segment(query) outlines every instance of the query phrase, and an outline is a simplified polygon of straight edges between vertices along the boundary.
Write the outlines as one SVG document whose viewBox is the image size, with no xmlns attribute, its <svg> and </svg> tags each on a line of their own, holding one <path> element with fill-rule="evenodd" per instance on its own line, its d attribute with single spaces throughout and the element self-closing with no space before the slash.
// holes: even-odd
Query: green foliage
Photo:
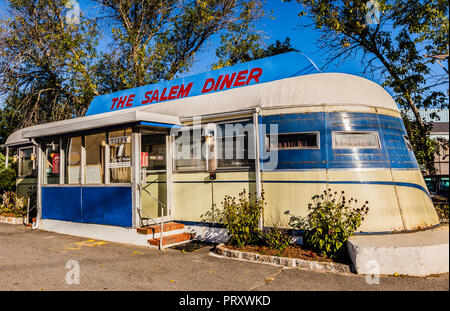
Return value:
<svg viewBox="0 0 450 311">
<path fill-rule="evenodd" d="M 264 198 L 263 194 L 260 198 L 255 198 L 249 194 L 247 194 L 245 188 L 239 195 L 239 199 L 229 196 L 225 196 L 221 209 L 214 208 L 212 211 L 209 211 L 201 216 L 202 221 L 209 222 L 211 221 L 224 224 L 227 229 L 230 236 L 228 244 L 240 247 L 259 243 L 261 239 L 262 233 L 259 229 L 259 223 L 263 212 L 264 202 Z"/>
<path fill-rule="evenodd" d="M 293 51 L 298 51 L 290 44 L 290 38 L 286 38 L 283 42 L 277 40 L 265 48 L 263 48 L 261 43 L 259 43 L 260 37 L 253 34 L 252 38 L 242 41 L 238 41 L 241 39 L 235 38 L 228 38 L 222 35 L 222 46 L 219 47 L 216 53 L 220 60 L 217 63 L 213 64 L 213 69 L 217 69 L 234 65 L 242 62 L 246 62 Z"/>
<path fill-rule="evenodd" d="M 11 168 L 7 168 L 0 171 L 0 191 L 10 191 L 15 189 L 16 181 L 16 173 L 15 169 Z"/>
<path fill-rule="evenodd" d="M 415 154 L 415 156 L 419 164 L 425 167 L 430 174 L 435 174 L 435 167 L 434 163 L 435 155 L 439 153 L 439 142 L 436 140 L 430 138 L 430 131 L 432 127 L 432 123 L 428 124 L 424 124 L 424 127 L 420 127 L 417 122 L 411 121 L 404 113 L 402 116 L 404 124 L 408 134 L 409 139 Z"/>
<path fill-rule="evenodd" d="M 232 36 L 236 33 L 251 37 L 254 23 L 263 15 L 261 0 L 190 0 L 186 1 L 164 0 L 147 1 L 135 0 L 96 0 L 103 7 L 103 16 L 109 19 L 112 26 L 112 36 L 114 40 L 114 51 L 101 56 L 97 73 L 101 90 L 110 92 L 125 88 L 130 88 L 165 80 L 171 80 L 179 74 L 187 71 L 191 68 L 195 56 L 208 42 L 214 35 Z M 250 25 L 248 30 L 243 32 L 239 25 Z"/>
<path fill-rule="evenodd" d="M 1 201 L 0 210 L 0 215 L 7 214 L 5 215 L 11 214 L 17 217 L 21 217 L 26 216 L 26 199 L 17 197 L 16 193 L 11 191 L 6 191 L 8 192 L 3 193 L 1 197 L 2 203 Z"/>
<path fill-rule="evenodd" d="M 275 249 L 281 252 L 285 249 L 290 245 L 290 237 L 288 234 L 286 229 L 281 228 L 278 226 L 272 226 L 270 227 L 265 229 L 262 237 L 265 244 L 272 249 Z"/>
<path fill-rule="evenodd" d="M 435 207 L 440 219 L 442 220 L 446 220 L 448 223 L 449 217 L 449 205 L 448 203 L 446 204 L 436 204 Z"/>
<path fill-rule="evenodd" d="M 228 230 L 230 237 L 229 244 L 236 245 L 240 247 L 257 243 L 260 240 L 261 232 L 258 227 L 263 210 L 264 202 L 264 197 L 252 200 L 251 196 L 247 194 L 245 190 L 239 194 L 239 198 L 236 202 L 236 197 L 225 196 L 223 203 L 222 201 L 223 208 L 222 212 L 224 225 Z"/>
<path fill-rule="evenodd" d="M 65 22 L 65 17 L 68 10 L 65 6 L 66 0 L 7 0 L 6 4 L 11 13 L 6 17 L 0 19 L 0 93 L 4 100 L 4 106 L 2 110 L 2 127 L 7 125 L 8 131 L 2 131 L 2 136 L 7 135 L 17 128 L 70 118 L 74 115 L 83 115 L 94 96 L 99 95 L 93 80 L 93 62 L 96 55 L 95 47 L 97 43 L 97 24 L 81 15 L 80 24 L 69 24 Z"/>
<path fill-rule="evenodd" d="M 381 81 L 383 86 L 391 90 L 394 98 L 401 108 L 412 112 L 415 116 L 407 130 L 419 161 L 428 167 L 432 165 L 432 155 L 433 143 L 429 140 L 427 127 L 419 115 L 419 109 L 429 107 L 448 108 L 448 93 L 442 92 L 442 87 L 449 84 L 448 67 L 447 72 L 436 64 L 437 60 L 425 55 L 444 55 L 449 53 L 448 40 L 449 23 L 448 14 L 449 5 L 447 0 L 416 1 L 400 0 L 382 0 L 374 1 L 379 7 L 380 16 L 379 23 L 369 23 L 374 8 L 368 5 L 368 1 L 297 0 L 301 5 L 301 16 L 309 15 L 312 19 L 314 27 L 320 32 L 321 51 L 328 55 L 328 63 L 345 61 L 363 54 L 364 74 L 371 79 L 375 77 Z"/>
<path fill-rule="evenodd" d="M 229 196 L 225 196 L 221 210 L 215 207 L 201 216 L 203 222 L 223 223 L 228 230 L 230 237 L 228 244 L 240 247 L 259 244 L 266 245 L 281 252 L 290 245 L 290 237 L 285 229 L 281 228 L 280 221 L 275 221 L 262 231 L 259 228 L 259 223 L 262 216 L 263 210 L 265 204 L 264 199 L 264 193 L 258 199 L 246 193 L 245 188 L 239 195 L 239 199 Z"/>
<path fill-rule="evenodd" d="M 0 19 L 0 94 L 2 101 L 0 124 L 0 136 L 4 139 L 16 129 L 28 126 L 66 119 L 84 115 L 92 99 L 98 95 L 172 79 L 191 68 L 197 53 L 216 35 L 229 35 L 237 31 L 241 34 L 246 34 L 234 25 L 244 24 L 253 25 L 263 14 L 261 0 L 190 0 L 186 1 L 168 0 L 143 1 L 139 0 L 95 0 L 101 9 L 86 17 L 81 10 L 80 24 L 66 23 L 66 14 L 71 9 L 66 0 L 4 0 L 4 6 L 11 12 Z M 103 31 L 112 41 L 98 54 L 98 41 Z M 249 32 L 255 29 L 250 25 Z"/>
<path fill-rule="evenodd" d="M 356 208 L 357 200 L 352 198 L 346 199 L 344 191 L 341 192 L 339 198 L 337 192 L 333 192 L 329 189 L 324 191 L 322 195 L 316 195 L 312 197 L 313 203 L 308 204 L 308 209 L 310 212 L 306 218 L 297 217 L 292 215 L 290 219 L 290 224 L 293 228 L 306 230 L 304 242 L 306 246 L 331 258 L 336 258 L 345 242 L 351 237 L 361 224 L 368 212 L 367 201 L 360 208 Z"/>
<path fill-rule="evenodd" d="M 5 168 L 5 157 L 1 152 L 0 154 L 0 192 L 6 191 L 10 191 L 15 189 L 16 179 L 16 171 L 12 162 L 11 157 L 8 164 L 8 168 Z"/>
<path fill-rule="evenodd" d="M 288 37 L 282 42 L 277 40 L 265 48 L 262 39 L 262 33 L 256 29 L 255 22 L 262 17 L 266 17 L 265 13 L 262 9 L 262 3 L 259 1 L 249 1 L 243 4 L 243 8 L 240 12 L 240 18 L 229 24 L 227 28 L 228 32 L 221 35 L 220 45 L 216 51 L 216 54 L 219 60 L 211 67 L 214 69 L 219 69 L 237 64 L 292 51 L 296 51 L 292 46 Z"/>
</svg>

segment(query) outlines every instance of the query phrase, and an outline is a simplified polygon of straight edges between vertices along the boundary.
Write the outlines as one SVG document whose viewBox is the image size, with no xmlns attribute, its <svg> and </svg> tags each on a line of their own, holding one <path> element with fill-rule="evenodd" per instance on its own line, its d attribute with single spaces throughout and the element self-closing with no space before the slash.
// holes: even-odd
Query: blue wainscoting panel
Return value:
<svg viewBox="0 0 450 311">
<path fill-rule="evenodd" d="M 62 220 L 66 221 L 81 222 L 82 218 L 81 213 L 81 187 L 42 187 L 42 218 L 45 219 Z"/>
<path fill-rule="evenodd" d="M 131 187 L 83 187 L 82 212 L 82 222 L 127 227 L 132 227 L 132 196 Z"/>
<path fill-rule="evenodd" d="M 119 226 L 126 227 L 132 227 L 132 196 L 131 187 L 90 187 L 86 186 L 80 187 L 42 187 L 42 219 L 48 219 L 68 221 L 83 223 L 88 223 Z"/>
</svg>

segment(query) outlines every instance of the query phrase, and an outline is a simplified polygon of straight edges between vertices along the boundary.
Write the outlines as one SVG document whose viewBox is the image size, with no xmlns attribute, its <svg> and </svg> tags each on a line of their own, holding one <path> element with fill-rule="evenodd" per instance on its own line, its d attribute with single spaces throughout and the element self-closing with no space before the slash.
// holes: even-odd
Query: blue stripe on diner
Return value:
<svg viewBox="0 0 450 311">
<path fill-rule="evenodd" d="M 287 183 L 310 184 L 356 184 L 379 185 L 396 186 L 409 187 L 418 189 L 422 191 L 431 199 L 430 195 L 426 189 L 420 185 L 412 183 L 403 182 L 381 181 L 331 181 L 309 180 L 302 181 L 296 180 L 264 180 L 263 183 Z M 250 181 L 244 180 L 219 181 L 215 180 L 214 183 L 251 183 L 255 182 L 254 180 Z M 174 183 L 207 183 L 211 183 L 211 181 L 174 181 Z"/>
<path fill-rule="evenodd" d="M 163 123 L 147 122 L 140 122 L 139 125 L 150 126 L 158 127 L 175 128 L 183 128 L 179 125 L 176 125 Z"/>
</svg>

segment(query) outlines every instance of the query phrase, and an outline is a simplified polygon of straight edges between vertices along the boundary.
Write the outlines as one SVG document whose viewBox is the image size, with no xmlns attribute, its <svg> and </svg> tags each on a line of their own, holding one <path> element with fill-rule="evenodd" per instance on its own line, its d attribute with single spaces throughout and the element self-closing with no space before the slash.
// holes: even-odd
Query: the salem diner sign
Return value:
<svg viewBox="0 0 450 311">
<path fill-rule="evenodd" d="M 140 87 L 104 95 L 99 96 L 94 99 L 90 105 L 86 115 L 92 115 L 105 112 L 137 107 L 167 101 L 210 93 L 223 91 L 239 87 L 272 81 L 295 76 L 309 74 L 319 72 L 308 59 L 301 54 L 293 52 L 283 54 L 228 67 L 192 76 Z"/>
<path fill-rule="evenodd" d="M 203 84 L 202 94 L 213 91 L 228 89 L 235 87 L 247 85 L 253 80 L 257 83 L 259 83 L 259 78 L 263 72 L 263 69 L 259 68 L 255 68 L 251 70 L 244 70 L 230 74 L 220 75 L 217 79 L 211 78 L 207 78 Z M 157 89 L 150 90 L 145 93 L 145 97 L 140 104 L 144 105 L 163 101 L 176 99 L 186 97 L 188 97 L 195 82 L 191 82 L 188 84 L 175 85 L 169 88 L 165 87 L 162 89 Z M 131 94 L 114 98 L 112 100 L 111 110 L 128 107 L 133 107 L 135 103 L 135 94 Z"/>
</svg>

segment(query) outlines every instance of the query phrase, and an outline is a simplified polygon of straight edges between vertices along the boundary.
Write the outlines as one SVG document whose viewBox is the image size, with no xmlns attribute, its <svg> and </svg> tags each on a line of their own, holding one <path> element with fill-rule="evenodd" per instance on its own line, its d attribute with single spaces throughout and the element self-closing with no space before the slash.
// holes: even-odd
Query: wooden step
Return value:
<svg viewBox="0 0 450 311">
<path fill-rule="evenodd" d="M 182 233 L 178 234 L 171 235 L 165 236 L 163 236 L 162 244 L 163 246 L 167 246 L 172 244 L 176 244 L 187 241 L 191 240 L 194 236 L 193 234 L 189 233 Z M 148 242 L 151 245 L 155 246 L 159 246 L 160 240 L 160 238 L 156 238 L 152 239 L 149 239 Z"/>
<path fill-rule="evenodd" d="M 140 234 L 151 234 L 160 233 L 161 231 L 161 226 L 159 225 L 153 225 L 148 227 L 138 228 L 137 231 Z M 163 224 L 163 232 L 167 232 L 177 230 L 183 229 L 184 228 L 184 224 L 173 222 L 168 222 Z"/>
</svg>

